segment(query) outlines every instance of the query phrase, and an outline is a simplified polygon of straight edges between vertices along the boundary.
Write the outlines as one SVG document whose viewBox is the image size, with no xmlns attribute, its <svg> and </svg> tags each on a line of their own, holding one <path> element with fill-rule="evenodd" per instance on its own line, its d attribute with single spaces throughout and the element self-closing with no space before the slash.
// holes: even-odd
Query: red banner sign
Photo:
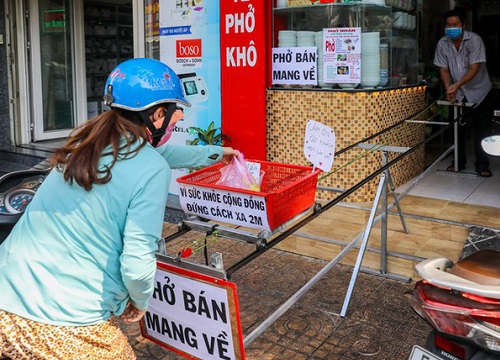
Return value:
<svg viewBox="0 0 500 360">
<path fill-rule="evenodd" d="M 241 151 L 246 157 L 261 160 L 266 160 L 266 100 L 267 66 L 270 46 L 271 30 L 267 31 L 267 14 L 271 13 L 272 2 L 263 0 L 226 0 L 220 2 L 221 21 L 220 19 L 221 67 L 222 117 L 222 132 L 229 136 L 232 147 Z"/>
</svg>

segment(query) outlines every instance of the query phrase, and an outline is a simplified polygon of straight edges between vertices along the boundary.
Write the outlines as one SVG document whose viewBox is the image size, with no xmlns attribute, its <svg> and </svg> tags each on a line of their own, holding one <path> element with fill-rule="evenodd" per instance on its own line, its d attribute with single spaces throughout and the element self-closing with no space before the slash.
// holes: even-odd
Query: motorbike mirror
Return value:
<svg viewBox="0 0 500 360">
<path fill-rule="evenodd" d="M 481 142 L 481 145 L 484 151 L 488 154 L 494 156 L 500 156 L 500 135 L 495 135 L 484 138 Z"/>
</svg>

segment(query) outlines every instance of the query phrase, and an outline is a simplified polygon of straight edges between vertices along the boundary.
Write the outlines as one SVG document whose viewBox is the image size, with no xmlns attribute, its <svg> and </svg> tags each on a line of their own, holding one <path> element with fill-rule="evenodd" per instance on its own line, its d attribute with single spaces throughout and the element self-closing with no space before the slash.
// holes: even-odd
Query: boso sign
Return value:
<svg viewBox="0 0 500 360">
<path fill-rule="evenodd" d="M 177 58 L 202 57 L 202 44 L 201 39 L 191 39 L 187 40 L 176 40 L 176 54 Z"/>
</svg>

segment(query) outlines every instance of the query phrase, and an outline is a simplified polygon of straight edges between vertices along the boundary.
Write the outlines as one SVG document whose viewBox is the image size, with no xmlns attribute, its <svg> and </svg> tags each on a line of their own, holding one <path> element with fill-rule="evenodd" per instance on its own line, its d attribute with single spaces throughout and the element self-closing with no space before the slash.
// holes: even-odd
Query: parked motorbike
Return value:
<svg viewBox="0 0 500 360">
<path fill-rule="evenodd" d="M 480 250 L 455 263 L 445 258 L 429 259 L 417 264 L 416 270 L 423 280 L 417 282 L 412 294 L 407 294 L 411 307 L 432 326 L 433 330 L 428 339 L 425 347 L 434 357 L 422 351 L 427 357 L 410 357 L 411 360 L 432 359 L 481 360 L 500 359 L 500 251 L 488 250 Z"/>
<path fill-rule="evenodd" d="M 26 208 L 33 198 L 38 188 L 42 183 L 48 173 L 49 170 L 23 170 L 8 173 L 0 177 L 0 244 L 3 242 L 24 212 Z"/>
<path fill-rule="evenodd" d="M 492 136 L 487 137 L 482 140 L 481 145 L 484 151 L 488 154 L 494 156 L 500 156 L 500 106 L 493 111 L 492 124 L 491 128 Z M 497 101 L 500 102 L 500 97 Z"/>
<path fill-rule="evenodd" d="M 423 280 L 417 282 L 412 293 L 407 294 L 408 301 L 414 310 L 432 326 L 433 330 L 427 340 L 425 349 L 415 345 L 408 360 L 487 360 L 500 359 L 500 251 L 490 250 L 479 250 L 455 263 L 445 258 L 429 259 L 417 264 L 416 270 Z M 483 149 L 489 154 L 495 156 L 500 156 L 500 135 L 493 135 L 482 140 Z"/>
<path fill-rule="evenodd" d="M 484 151 L 488 154 L 494 156 L 500 156 L 500 135 L 495 135 L 484 138 L 483 141 L 482 139 L 481 145 Z"/>
</svg>

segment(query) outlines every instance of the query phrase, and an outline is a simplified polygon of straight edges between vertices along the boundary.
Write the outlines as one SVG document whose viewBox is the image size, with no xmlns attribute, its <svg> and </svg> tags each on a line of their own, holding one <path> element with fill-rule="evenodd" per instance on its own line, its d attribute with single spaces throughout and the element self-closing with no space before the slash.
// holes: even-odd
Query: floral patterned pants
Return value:
<svg viewBox="0 0 500 360">
<path fill-rule="evenodd" d="M 80 359 L 117 360 L 135 360 L 136 356 L 125 335 L 113 319 L 100 324 L 87 326 L 58 326 L 45 324 L 23 318 L 19 316 L 0 310 L 0 359 L 5 358 L 15 360 L 69 359 L 74 360 Z"/>
</svg>

